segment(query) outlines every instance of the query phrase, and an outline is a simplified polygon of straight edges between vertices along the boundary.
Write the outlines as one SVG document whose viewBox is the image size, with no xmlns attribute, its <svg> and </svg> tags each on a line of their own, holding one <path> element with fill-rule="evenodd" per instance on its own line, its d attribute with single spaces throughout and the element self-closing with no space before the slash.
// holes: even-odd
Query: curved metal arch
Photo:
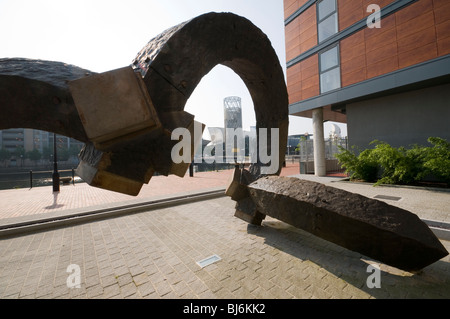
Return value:
<svg viewBox="0 0 450 319">
<path fill-rule="evenodd" d="M 158 114 L 162 118 L 175 111 L 183 111 L 186 103 L 200 81 L 213 67 L 219 64 L 225 65 L 238 74 L 248 88 L 254 104 L 257 128 L 279 128 L 279 173 L 283 162 L 287 141 L 288 119 L 288 98 L 284 75 L 277 56 L 267 36 L 247 19 L 230 13 L 207 13 L 169 29 L 151 40 L 137 55 L 131 65 L 135 70 L 140 72 L 151 99 Z M 75 138 L 86 143 L 85 158 L 94 175 L 101 170 L 108 171 L 108 181 L 97 178 L 91 185 L 128 193 L 136 193 L 142 184 L 148 182 L 150 171 L 149 167 L 155 164 L 148 156 L 156 151 L 167 153 L 169 148 L 164 141 L 150 149 L 148 145 L 149 139 L 145 137 L 139 137 L 125 146 L 113 150 L 103 162 L 100 152 L 94 149 L 85 131 L 67 83 L 94 73 L 88 70 L 58 62 L 21 59 L 0 59 L 0 129 L 24 127 L 44 130 Z M 126 187 L 117 189 L 112 184 L 131 182 L 133 190 L 129 192 Z M 259 165 L 254 165 L 251 170 L 253 176 L 259 176 Z M 167 160 L 166 153 L 158 159 Z"/>
<path fill-rule="evenodd" d="M 19 128 L 32 128 L 47 131 L 74 138 L 83 142 L 89 142 L 67 85 L 68 81 L 93 74 L 91 71 L 61 62 L 19 58 L 1 58 L 0 63 L 0 129 Z"/>
<path fill-rule="evenodd" d="M 283 72 L 277 56 L 267 36 L 249 20 L 231 13 L 207 13 L 172 28 L 151 40 L 137 55 L 132 64 L 135 69 L 140 71 L 155 106 L 158 112 L 177 111 L 183 110 L 188 99 L 202 78 L 216 65 L 221 64 L 231 68 L 243 81 L 248 89 L 253 101 L 257 124 L 257 128 L 280 128 L 279 149 L 280 159 L 279 163 L 283 162 L 287 141 L 288 119 L 288 96 Z"/>
</svg>

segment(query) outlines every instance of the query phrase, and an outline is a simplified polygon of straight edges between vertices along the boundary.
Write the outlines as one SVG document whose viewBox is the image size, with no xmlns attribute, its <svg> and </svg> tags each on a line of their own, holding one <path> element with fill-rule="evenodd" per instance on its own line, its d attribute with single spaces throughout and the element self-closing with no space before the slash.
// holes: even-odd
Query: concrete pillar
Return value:
<svg viewBox="0 0 450 319">
<path fill-rule="evenodd" d="M 323 115 L 323 108 L 319 108 L 312 110 L 313 130 L 314 159 L 314 168 L 316 176 L 326 176 L 326 171 L 325 148 L 324 138 Z"/>
</svg>

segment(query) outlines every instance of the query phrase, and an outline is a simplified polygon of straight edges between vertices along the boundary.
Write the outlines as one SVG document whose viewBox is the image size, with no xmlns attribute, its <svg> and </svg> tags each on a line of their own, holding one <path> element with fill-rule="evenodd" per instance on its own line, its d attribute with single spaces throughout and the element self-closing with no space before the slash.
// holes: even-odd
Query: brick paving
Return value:
<svg viewBox="0 0 450 319">
<path fill-rule="evenodd" d="M 53 193 L 51 186 L 37 187 L 30 189 L 6 190 L 0 191 L 0 198 L 2 204 L 0 208 L 0 219 L 39 214 L 68 210 L 99 205 L 123 202 L 131 202 L 148 198 L 158 198 L 163 196 L 197 190 L 204 190 L 220 186 L 224 187 L 231 172 L 229 171 L 221 171 L 217 172 L 195 173 L 193 177 L 186 176 L 184 179 L 173 175 L 167 177 L 163 176 L 154 176 L 149 183 L 144 185 L 140 193 L 136 197 L 92 187 L 85 183 L 78 183 L 80 184 L 61 186 L 59 193 Z"/>
<path fill-rule="evenodd" d="M 173 175 L 165 176 L 155 176 L 150 180 L 149 184 L 144 184 L 138 196 L 136 197 L 92 187 L 85 183 L 72 185 L 60 186 L 60 193 L 53 193 L 52 186 L 36 187 L 31 189 L 27 188 L 22 189 L 0 190 L 0 220 L 10 218 L 77 209 L 86 207 L 117 203 L 132 203 L 148 199 L 162 198 L 168 195 L 181 194 L 192 191 L 196 191 L 207 190 L 226 186 L 231 175 L 232 170 L 221 170 L 223 171 L 201 172 L 196 172 L 193 177 L 186 176 L 182 178 Z M 298 163 L 289 163 L 282 170 L 282 176 L 297 174 L 299 171 Z"/>
<path fill-rule="evenodd" d="M 411 274 L 381 264 L 381 288 L 368 288 L 366 282 L 369 275 L 367 268 L 372 261 L 360 255 L 320 239 L 276 220 L 268 218 L 262 227 L 253 227 L 234 217 L 234 203 L 227 197 L 92 222 L 80 225 L 24 235 L 0 241 L 0 298 L 207 298 L 252 298 L 450 298 L 450 259 L 446 258 L 425 268 L 421 274 Z M 81 272 L 81 288 L 67 288 L 67 267 L 72 264 L 79 265 Z M 195 262 L 214 254 L 220 255 L 221 260 L 201 269 Z M 450 249 L 450 243 L 444 241 L 445 248 Z"/>
<path fill-rule="evenodd" d="M 234 202 L 224 197 L 153 210 L 5 238 L 0 239 L 0 299 L 69 298 L 193 299 L 197 298 L 246 299 L 337 298 L 341 299 L 360 298 L 450 298 L 450 260 L 448 256 L 425 268 L 420 274 L 412 274 L 376 262 L 366 257 L 323 240 L 272 218 L 267 218 L 261 227 L 252 226 L 234 217 Z M 380 288 L 368 288 L 367 281 L 370 274 L 367 267 L 375 262 L 381 269 Z M 80 288 L 68 288 L 68 280 L 73 273 L 67 272 L 69 265 L 78 265 L 80 272 Z M 219 255 L 222 259 L 202 269 L 196 262 L 214 254 Z M 409 206 L 414 210 L 423 210 L 428 204 L 415 202 Z M 63 186 L 60 196 L 69 189 L 78 191 L 81 186 Z M 329 183 L 343 187 L 354 187 L 345 182 L 333 182 L 329 178 Z M 449 207 L 441 207 L 443 216 L 448 214 Z M 405 198 L 400 204 L 408 207 L 409 199 Z M 444 246 L 450 251 L 450 242 L 443 240 Z M 0 192 L 2 206 L 5 206 L 4 193 Z M 368 193 L 367 187 L 360 185 L 359 189 Z M 449 193 L 438 192 L 446 200 Z M 61 210 L 70 206 L 65 201 Z M 414 193 L 413 188 L 405 193 Z"/>
</svg>

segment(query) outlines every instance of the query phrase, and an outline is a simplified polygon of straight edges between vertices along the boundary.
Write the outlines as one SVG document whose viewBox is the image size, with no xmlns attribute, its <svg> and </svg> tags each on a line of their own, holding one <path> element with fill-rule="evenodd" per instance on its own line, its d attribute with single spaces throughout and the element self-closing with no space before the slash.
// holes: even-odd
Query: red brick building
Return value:
<svg viewBox="0 0 450 319">
<path fill-rule="evenodd" d="M 349 144 L 365 147 L 374 139 L 382 140 L 397 146 L 407 146 L 414 143 L 425 144 L 428 137 L 435 135 L 450 140 L 450 1 L 446 0 L 284 0 L 287 82 L 291 115 L 313 118 L 316 144 L 320 167 L 321 149 L 319 138 L 323 135 L 323 121 L 333 121 L 347 123 Z M 324 174 L 322 170 L 316 166 L 316 173 Z"/>
</svg>

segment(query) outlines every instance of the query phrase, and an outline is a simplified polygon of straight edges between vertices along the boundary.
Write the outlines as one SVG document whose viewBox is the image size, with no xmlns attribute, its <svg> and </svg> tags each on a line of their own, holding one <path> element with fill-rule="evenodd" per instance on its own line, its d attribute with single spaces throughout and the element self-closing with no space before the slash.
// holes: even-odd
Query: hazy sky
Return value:
<svg viewBox="0 0 450 319">
<path fill-rule="evenodd" d="M 104 72 L 129 65 L 138 52 L 152 38 L 170 27 L 207 12 L 231 12 L 246 17 L 262 30 L 270 39 L 284 70 L 286 62 L 285 55 L 283 0 L 121 0 L 0 0 L 0 57 L 20 57 L 65 62 L 97 72 Z M 244 130 L 255 123 L 255 119 L 252 100 L 243 82 L 231 69 L 219 65 L 204 77 L 188 101 L 185 110 L 195 115 L 196 120 L 210 126 L 223 127 L 223 99 L 228 96 L 238 96 L 242 98 L 243 121 Z M 312 133 L 312 124 L 310 119 L 294 117 L 290 116 L 290 134 Z M 325 123 L 325 136 L 327 136 L 332 123 Z M 344 124 L 338 124 L 345 136 L 346 128 Z"/>
</svg>

